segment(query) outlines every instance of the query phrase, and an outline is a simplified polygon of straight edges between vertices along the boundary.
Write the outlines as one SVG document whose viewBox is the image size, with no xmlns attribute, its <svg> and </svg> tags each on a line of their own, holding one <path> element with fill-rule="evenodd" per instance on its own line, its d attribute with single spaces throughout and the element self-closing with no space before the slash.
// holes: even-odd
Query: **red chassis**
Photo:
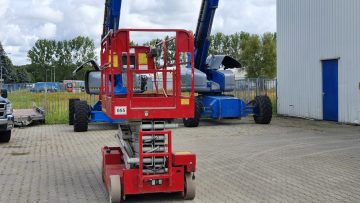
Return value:
<svg viewBox="0 0 360 203">
<path fill-rule="evenodd" d="M 169 170 L 167 173 L 159 175 L 144 175 L 140 169 L 127 169 L 123 160 L 123 155 L 120 147 L 104 147 L 102 150 L 103 161 L 102 176 L 105 184 L 109 192 L 115 191 L 111 187 L 111 181 L 118 181 L 120 187 L 116 189 L 121 195 L 122 200 L 129 195 L 133 195 L 151 193 L 167 193 L 182 192 L 185 199 L 193 199 L 195 195 L 194 174 L 196 166 L 196 155 L 190 152 L 174 152 L 170 153 L 171 151 L 165 154 L 142 154 L 140 157 L 140 164 L 142 157 L 150 156 L 153 157 L 167 155 L 173 164 L 169 164 Z M 170 140 L 171 140 L 171 131 L 162 132 L 164 133 L 168 133 Z M 145 135 L 140 132 L 140 136 Z M 110 178 L 115 178 L 118 180 L 113 180 Z M 114 193 L 113 197 L 118 195 Z M 154 132 L 146 132 L 149 133 L 156 133 Z M 170 141 L 169 145 L 171 145 L 171 141 Z"/>
<path fill-rule="evenodd" d="M 194 42 L 193 33 L 185 30 L 158 29 L 154 30 L 140 29 L 121 29 L 114 33 L 110 32 L 103 40 L 101 54 L 101 78 L 100 99 L 102 103 L 102 109 L 111 119 L 126 119 L 128 123 L 120 124 L 120 132 L 118 136 L 120 147 L 103 147 L 102 152 L 103 160 L 102 171 L 103 180 L 109 192 L 110 202 L 121 202 L 126 196 L 150 193 L 167 193 L 182 192 L 184 199 L 195 199 L 195 182 L 196 156 L 190 152 L 173 152 L 172 147 L 172 133 L 168 129 L 173 124 L 167 124 L 168 119 L 183 118 L 190 118 L 194 116 Z M 162 53 L 160 59 L 154 52 L 153 47 L 139 46 L 130 46 L 130 32 L 154 32 L 175 33 L 175 38 L 167 38 L 160 44 Z M 145 74 L 154 80 L 155 90 L 138 91 L 134 82 L 135 78 Z M 191 81 L 191 88 L 182 94 L 181 71 L 184 67 L 192 69 Z M 168 62 L 167 51 L 167 45 L 170 40 L 175 40 L 175 59 L 173 65 Z M 119 87 L 127 91 L 118 93 Z M 118 84 L 121 79 L 123 84 Z"/>
</svg>

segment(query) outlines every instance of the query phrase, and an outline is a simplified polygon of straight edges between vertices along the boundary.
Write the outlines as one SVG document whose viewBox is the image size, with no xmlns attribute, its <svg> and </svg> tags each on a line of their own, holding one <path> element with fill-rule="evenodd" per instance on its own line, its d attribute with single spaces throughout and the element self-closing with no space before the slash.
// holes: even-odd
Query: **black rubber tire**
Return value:
<svg viewBox="0 0 360 203">
<path fill-rule="evenodd" d="M 8 97 L 8 91 L 5 89 L 1 89 L 1 97 L 6 98 Z"/>
<path fill-rule="evenodd" d="M 74 124 L 74 132 L 85 132 L 88 130 L 89 114 L 90 112 L 89 107 L 86 101 L 77 101 L 75 104 Z"/>
<path fill-rule="evenodd" d="M 185 127 L 198 127 L 200 122 L 202 110 L 202 105 L 198 98 L 195 98 L 194 113 L 194 118 L 185 118 L 183 119 L 183 123 Z"/>
<path fill-rule="evenodd" d="M 254 112 L 255 113 L 254 118 L 255 123 L 260 124 L 270 124 L 270 123 L 272 119 L 272 103 L 269 97 L 267 96 L 256 96 L 254 102 L 255 105 Z"/>
<path fill-rule="evenodd" d="M 10 141 L 11 137 L 11 130 L 9 131 L 4 131 L 0 132 L 0 143 L 8 143 Z"/>
<path fill-rule="evenodd" d="M 74 123 L 75 106 L 75 103 L 78 101 L 80 101 L 80 99 L 77 99 L 73 98 L 75 99 L 69 99 L 69 118 L 68 116 L 69 125 L 73 125 Z"/>
</svg>

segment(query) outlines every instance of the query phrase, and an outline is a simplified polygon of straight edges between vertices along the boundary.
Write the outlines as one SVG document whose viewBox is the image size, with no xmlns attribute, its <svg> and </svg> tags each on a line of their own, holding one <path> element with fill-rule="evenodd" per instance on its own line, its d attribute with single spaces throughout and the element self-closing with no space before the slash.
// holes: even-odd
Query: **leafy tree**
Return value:
<svg viewBox="0 0 360 203">
<path fill-rule="evenodd" d="M 7 55 L 0 41 L 0 65 L 2 69 L 2 75 L 5 83 L 12 83 L 16 81 L 16 74 L 14 70 L 13 65 L 11 60 Z"/>
<path fill-rule="evenodd" d="M 28 83 L 33 82 L 31 75 L 27 70 L 27 67 L 25 66 L 14 66 L 14 68 L 16 75 L 15 82 L 18 83 Z"/>
<path fill-rule="evenodd" d="M 2 45 L 0 41 L 0 66 L 2 67 L 3 73 L 4 82 L 7 83 L 27 83 L 31 81 L 31 75 L 30 75 L 25 67 L 21 67 L 15 66 L 13 65 L 11 60 L 6 54 L 5 50 L 4 50 Z"/>
<path fill-rule="evenodd" d="M 225 35 L 222 33 L 216 33 L 216 34 L 211 36 L 210 41 L 211 39 L 211 43 L 209 49 L 209 54 L 216 55 L 224 53 L 224 51 L 223 46 L 224 48 L 223 40 Z"/>
<path fill-rule="evenodd" d="M 246 70 L 248 78 L 254 77 L 254 78 L 258 77 L 275 78 L 276 74 L 276 33 L 266 33 L 261 36 L 255 34 L 251 35 L 250 33 L 242 32 L 229 35 L 225 35 L 222 33 L 217 33 L 211 36 L 211 44 L 209 48 L 209 54 L 217 55 L 221 54 L 230 55 L 241 63 Z"/>
<path fill-rule="evenodd" d="M 261 36 L 257 35 L 248 35 L 244 33 L 241 48 L 242 49 L 241 60 L 242 63 L 246 69 L 248 78 L 252 78 L 261 77 L 270 78 L 272 79 L 276 77 L 276 35 L 272 33 L 266 33 Z"/>
<path fill-rule="evenodd" d="M 239 61 L 241 60 L 241 35 L 240 33 L 236 33 L 234 34 L 229 36 L 229 41 L 230 39 L 229 46 L 229 52 L 228 54 L 234 58 Z"/>
<path fill-rule="evenodd" d="M 32 66 L 27 68 L 31 69 L 31 73 L 34 74 L 33 78 L 37 81 L 45 81 L 47 74 L 49 77 L 46 79 L 50 80 L 49 72 L 54 76 L 55 74 L 55 81 L 69 79 L 73 78 L 72 71 L 78 66 L 87 61 L 91 59 L 96 59 L 95 48 L 94 42 L 88 37 L 79 36 L 73 39 L 60 41 L 42 39 L 37 41 L 32 49 L 28 53 L 28 57 L 30 60 Z M 78 75 L 75 79 L 83 79 L 84 72 Z"/>
<path fill-rule="evenodd" d="M 131 40 L 130 42 L 130 46 L 138 46 L 138 43 L 135 42 Z"/>
<path fill-rule="evenodd" d="M 56 62 L 58 67 L 60 67 L 61 71 L 62 72 L 58 73 L 59 78 L 65 79 L 69 79 L 73 77 L 72 73 L 76 67 L 80 66 L 85 62 L 92 59 L 96 59 L 95 46 L 93 41 L 88 37 L 79 36 L 69 41 L 64 41 L 58 42 L 58 53 L 60 53 Z M 89 69 L 90 65 L 82 71 L 76 75 L 74 79 L 84 80 L 85 71 Z"/>
<path fill-rule="evenodd" d="M 249 35 L 251 36 L 246 36 L 241 45 L 242 52 L 241 55 L 241 61 L 242 65 L 246 68 L 247 76 L 249 78 L 254 78 L 262 76 L 262 67 L 261 44 L 261 40 L 259 36 L 257 35 Z"/>
<path fill-rule="evenodd" d="M 41 78 L 43 78 L 39 81 L 44 81 L 49 79 L 50 75 L 48 72 L 53 70 L 53 66 L 55 59 L 56 45 L 56 41 L 54 40 L 50 40 L 42 39 L 37 41 L 33 47 L 28 52 L 28 57 L 33 65 L 36 65 L 37 69 L 35 73 L 33 74 L 35 74 Z"/>
<path fill-rule="evenodd" d="M 277 58 L 276 51 L 276 34 L 270 33 L 265 33 L 262 37 L 262 66 L 263 70 L 262 72 L 263 76 L 265 76 L 272 79 L 276 77 L 276 56 Z"/>
<path fill-rule="evenodd" d="M 247 78 L 258 77 L 274 78 L 276 75 L 276 33 L 266 33 L 262 35 L 251 34 L 244 32 L 228 35 L 221 33 L 217 33 L 211 36 L 211 43 L 209 49 L 209 54 L 224 54 L 229 55 L 238 60 L 245 67 L 247 74 Z M 94 42 L 87 37 L 80 36 L 70 40 L 59 41 L 49 40 L 41 40 L 37 41 L 33 48 L 27 53 L 32 65 L 25 67 L 32 76 L 31 79 L 38 81 L 45 81 L 46 69 L 50 75 L 49 71 L 55 71 L 56 75 L 56 80 L 68 79 L 72 78 L 72 71 L 78 66 L 87 60 L 96 58 Z M 168 52 L 167 53 L 167 63 L 172 65 L 175 61 L 175 41 L 172 40 L 167 43 Z M 143 44 L 149 46 L 154 46 L 163 40 L 155 39 Z M 83 79 L 83 73 L 79 73 L 76 79 Z M 162 51 L 161 44 L 157 48 Z M 131 41 L 131 45 L 137 45 L 137 44 Z M 161 53 L 158 58 L 161 59 Z"/>
<path fill-rule="evenodd" d="M 93 41 L 88 37 L 79 36 L 73 39 L 68 42 L 68 46 L 64 46 L 71 49 L 70 50 L 70 51 L 72 59 L 72 63 L 78 66 L 85 62 L 86 61 L 96 58 L 96 55 L 94 51 L 95 50 L 95 46 Z"/>
<path fill-rule="evenodd" d="M 169 65 L 175 64 L 176 43 L 175 40 L 176 39 L 170 40 L 167 39 L 170 39 L 170 36 L 166 36 L 165 39 L 166 39 L 169 41 L 167 41 L 166 45 L 167 49 L 166 58 L 168 66 Z M 158 55 L 159 55 L 158 59 L 161 60 L 163 60 L 163 46 L 162 42 L 165 40 L 158 39 L 154 39 L 150 41 L 143 44 L 146 46 L 148 46 L 153 47 L 158 49 L 159 51 Z M 157 65 L 159 65 L 161 61 L 157 61 Z"/>
</svg>

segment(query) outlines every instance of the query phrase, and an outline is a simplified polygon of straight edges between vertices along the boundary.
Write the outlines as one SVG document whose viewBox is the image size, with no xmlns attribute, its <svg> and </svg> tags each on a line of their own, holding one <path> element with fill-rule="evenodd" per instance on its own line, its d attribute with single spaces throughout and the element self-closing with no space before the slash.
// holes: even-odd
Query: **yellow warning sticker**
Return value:
<svg viewBox="0 0 360 203">
<path fill-rule="evenodd" d="M 112 61 L 112 54 L 110 49 L 108 57 L 108 63 L 111 63 Z"/>
<path fill-rule="evenodd" d="M 188 99 L 181 99 L 181 105 L 190 105 L 190 100 Z"/>
<path fill-rule="evenodd" d="M 193 153 L 191 152 L 175 152 L 175 155 L 190 155 Z"/>
<path fill-rule="evenodd" d="M 119 67 L 118 62 L 118 56 L 116 52 L 114 52 L 113 57 L 113 67 L 115 68 Z"/>
<path fill-rule="evenodd" d="M 139 53 L 138 56 L 138 61 L 139 65 L 147 65 L 148 63 L 147 58 L 147 54 L 145 53 Z"/>
</svg>

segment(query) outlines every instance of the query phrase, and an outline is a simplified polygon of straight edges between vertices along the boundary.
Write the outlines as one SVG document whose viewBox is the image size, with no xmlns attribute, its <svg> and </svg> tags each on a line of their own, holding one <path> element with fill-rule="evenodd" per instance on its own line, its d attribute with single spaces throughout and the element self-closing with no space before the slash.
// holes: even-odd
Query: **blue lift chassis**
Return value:
<svg viewBox="0 0 360 203">
<path fill-rule="evenodd" d="M 219 0 L 203 0 L 201 6 L 198 22 L 195 34 L 195 67 L 197 70 L 195 74 L 195 83 L 199 86 L 195 86 L 195 91 L 200 95 L 196 98 L 195 111 L 195 117 L 184 119 L 183 122 L 186 127 L 198 127 L 201 118 L 220 119 L 247 117 L 249 115 L 254 115 L 255 122 L 261 124 L 267 124 L 271 122 L 272 114 L 272 105 L 270 99 L 266 96 L 259 96 L 249 103 L 246 103 L 242 100 L 233 96 L 227 96 L 224 92 L 232 92 L 235 88 L 235 74 L 231 71 L 226 69 L 241 68 L 241 64 L 230 56 L 219 55 L 217 56 L 209 56 L 209 51 L 211 31 L 216 10 L 218 8 Z"/>
<path fill-rule="evenodd" d="M 123 123 L 124 121 L 125 120 L 119 119 L 115 120 L 110 118 L 102 111 L 101 102 L 102 101 L 98 101 L 92 106 L 88 105 L 86 101 L 82 101 L 79 99 L 70 99 L 69 102 L 69 125 L 73 125 L 74 127 L 74 131 L 77 132 L 84 132 L 88 130 L 88 124 L 91 123 L 107 123 L 112 124 Z"/>
</svg>

